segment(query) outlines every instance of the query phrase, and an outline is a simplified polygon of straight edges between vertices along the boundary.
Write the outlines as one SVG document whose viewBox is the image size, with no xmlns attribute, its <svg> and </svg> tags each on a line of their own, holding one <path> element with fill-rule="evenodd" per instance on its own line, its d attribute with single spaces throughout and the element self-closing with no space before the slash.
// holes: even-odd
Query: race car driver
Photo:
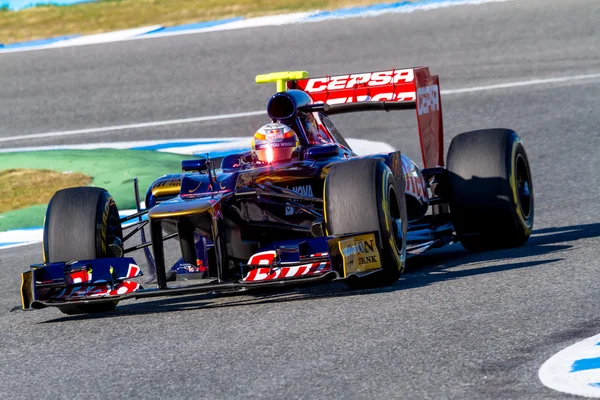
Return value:
<svg viewBox="0 0 600 400">
<path fill-rule="evenodd" d="M 287 125 L 277 122 L 264 125 L 254 135 L 252 140 L 251 149 L 252 154 L 259 162 L 266 163 L 276 163 L 288 161 L 297 157 L 300 147 L 298 136 L 294 130 Z"/>
</svg>

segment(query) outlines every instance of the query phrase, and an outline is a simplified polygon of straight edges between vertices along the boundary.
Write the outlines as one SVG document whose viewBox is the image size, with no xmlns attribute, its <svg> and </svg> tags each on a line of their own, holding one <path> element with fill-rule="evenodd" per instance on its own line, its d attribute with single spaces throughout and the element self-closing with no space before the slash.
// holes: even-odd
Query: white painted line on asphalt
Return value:
<svg viewBox="0 0 600 400">
<path fill-rule="evenodd" d="M 75 130 L 50 132 L 27 135 L 22 135 L 0 138 L 0 142 L 28 139 L 69 136 L 74 135 L 114 131 L 135 129 L 168 125 L 201 122 L 216 120 L 239 118 L 244 117 L 260 115 L 264 115 L 265 111 L 256 111 L 218 115 L 169 120 L 140 123 L 103 127 L 81 129 Z"/>
<path fill-rule="evenodd" d="M 0 137 L 0 142 L 56 137 L 126 130 L 145 128 L 178 124 L 184 124 L 227 119 L 242 118 L 252 116 L 266 115 L 264 110 L 254 111 L 198 117 L 131 124 L 63 131 L 59 131 L 24 135 L 19 135 L 4 137 Z M 600 73 L 592 74 L 560 77 L 513 82 L 484 86 L 465 88 L 441 90 L 441 95 L 447 95 L 496 90 L 565 82 L 586 80 L 600 78 Z"/>
<path fill-rule="evenodd" d="M 581 75 L 543 79 L 540 79 L 525 81 L 491 85 L 459 89 L 441 90 L 441 94 L 456 94 L 492 90 L 503 89 L 537 85 L 575 81 L 587 79 L 600 78 L 600 73 L 595 74 Z"/>
</svg>

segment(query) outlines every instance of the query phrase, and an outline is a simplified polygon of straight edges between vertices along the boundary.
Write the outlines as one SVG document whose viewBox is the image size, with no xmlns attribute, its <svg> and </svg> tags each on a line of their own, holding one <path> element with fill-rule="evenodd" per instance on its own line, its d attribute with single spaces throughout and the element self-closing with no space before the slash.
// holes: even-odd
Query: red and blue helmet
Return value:
<svg viewBox="0 0 600 400">
<path fill-rule="evenodd" d="M 251 148 L 252 152 L 257 159 L 262 162 L 273 163 L 291 160 L 295 155 L 295 153 L 299 147 L 299 140 L 297 134 L 288 126 L 284 124 L 276 122 L 265 125 L 258 130 L 253 136 Z"/>
</svg>

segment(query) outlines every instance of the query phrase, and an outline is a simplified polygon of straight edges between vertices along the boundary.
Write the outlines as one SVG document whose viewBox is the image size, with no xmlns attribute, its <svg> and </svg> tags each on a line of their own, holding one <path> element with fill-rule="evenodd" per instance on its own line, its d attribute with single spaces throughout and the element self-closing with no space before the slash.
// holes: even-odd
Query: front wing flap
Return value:
<svg viewBox="0 0 600 400">
<path fill-rule="evenodd" d="M 140 267 L 136 265 L 133 258 L 105 258 L 107 259 L 84 260 L 32 265 L 29 271 L 22 273 L 21 296 L 23 309 L 38 308 L 51 303 L 68 303 L 93 300 L 95 301 L 104 300 L 120 297 L 137 291 L 142 288 L 140 284 L 129 280 L 143 275 Z"/>
</svg>

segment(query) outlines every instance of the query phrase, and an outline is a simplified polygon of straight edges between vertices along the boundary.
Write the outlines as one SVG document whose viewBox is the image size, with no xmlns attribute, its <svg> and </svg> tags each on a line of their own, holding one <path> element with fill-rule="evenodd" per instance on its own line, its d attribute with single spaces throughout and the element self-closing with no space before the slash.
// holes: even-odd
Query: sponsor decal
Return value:
<svg viewBox="0 0 600 400">
<path fill-rule="evenodd" d="M 141 288 L 141 286 L 139 283 L 131 281 L 124 281 L 119 283 L 109 292 L 108 296 L 112 296 L 123 295 L 125 294 L 134 292 Z"/>
<path fill-rule="evenodd" d="M 197 259 L 196 262 L 196 266 L 198 271 L 200 272 L 204 272 L 208 270 L 207 266 L 204 265 L 204 261 L 201 259 Z"/>
<path fill-rule="evenodd" d="M 203 260 L 201 259 L 196 259 L 196 265 L 192 264 L 183 262 L 179 263 L 175 269 L 176 274 L 202 273 L 206 272 L 208 269 Z"/>
<path fill-rule="evenodd" d="M 289 141 L 283 142 L 272 142 L 257 144 L 255 146 L 256 150 L 260 150 L 268 148 L 272 148 L 291 147 L 295 147 L 296 145 L 296 141 Z"/>
<path fill-rule="evenodd" d="M 314 197 L 313 195 L 312 186 L 310 185 L 300 185 L 302 186 L 297 186 L 289 188 L 288 189 L 292 190 L 299 193 L 300 194 L 307 197 Z M 301 213 L 302 211 L 290 206 L 286 206 L 285 213 L 286 216 Z"/>
<path fill-rule="evenodd" d="M 109 198 L 109 201 L 106 203 L 105 208 L 103 212 L 101 226 L 101 248 L 102 254 L 107 254 L 107 247 L 106 243 L 107 239 L 107 222 L 109 214 L 110 208 L 111 206 L 115 204 L 112 198 Z"/>
<path fill-rule="evenodd" d="M 427 114 L 435 111 L 439 111 L 439 89 L 437 85 L 431 85 L 429 86 L 417 88 L 417 102 L 418 106 L 417 110 L 419 115 Z"/>
<path fill-rule="evenodd" d="M 69 274 L 70 280 L 67 280 L 68 284 L 82 284 L 92 282 L 92 268 L 88 268 L 90 269 L 84 269 L 76 271 L 73 271 Z"/>
<path fill-rule="evenodd" d="M 183 175 L 168 175 L 168 176 L 157 181 L 152 184 L 151 191 L 152 195 L 157 196 L 168 194 L 172 194 L 178 192 L 182 182 Z"/>
<path fill-rule="evenodd" d="M 176 273 L 180 274 L 181 273 L 194 273 L 201 272 L 198 268 L 198 267 L 188 263 L 180 263 L 176 270 Z"/>
<path fill-rule="evenodd" d="M 212 203 L 212 213 L 213 219 L 222 219 L 223 217 L 221 209 L 221 205 L 220 202 L 212 199 L 208 200 L 208 201 L 211 205 Z"/>
<path fill-rule="evenodd" d="M 271 250 L 254 254 L 249 260 L 248 265 L 257 267 L 251 270 L 242 280 L 248 282 L 283 279 L 290 278 L 294 278 L 313 275 L 320 275 L 332 270 L 330 262 L 319 262 L 309 263 L 297 266 L 286 266 L 286 262 L 281 263 L 278 267 L 273 265 L 276 255 L 276 251 Z M 328 256 L 327 252 L 308 255 L 300 258 L 313 257 L 319 257 Z"/>
<path fill-rule="evenodd" d="M 401 153 L 399 152 L 394 152 L 390 157 L 390 168 L 394 176 L 398 177 L 402 175 L 403 175 L 403 161 L 401 157 Z"/>
<path fill-rule="evenodd" d="M 171 187 L 176 187 L 180 186 L 181 182 L 181 178 L 171 178 L 173 179 L 168 179 L 162 180 L 155 182 L 153 186 L 152 185 L 152 189 L 158 188 Z"/>
<path fill-rule="evenodd" d="M 413 69 L 405 69 L 401 70 L 392 70 L 369 73 L 362 73 L 349 75 L 329 76 L 318 78 L 308 79 L 306 84 L 305 91 L 312 93 L 322 92 L 328 90 L 333 90 L 352 89 L 360 86 L 373 87 L 402 83 L 410 83 L 414 81 L 414 73 Z"/>
<path fill-rule="evenodd" d="M 374 234 L 368 234 L 364 235 L 359 235 L 346 239 L 340 240 L 339 245 L 340 251 L 342 255 L 344 267 L 344 275 L 347 276 L 357 273 L 380 269 L 381 268 L 379 252 L 377 248 Z"/>
<path fill-rule="evenodd" d="M 134 292 L 142 288 L 139 283 L 131 281 L 122 281 L 113 286 L 107 283 L 100 283 L 93 285 L 85 285 L 72 287 L 64 289 L 57 295 L 53 298 L 63 300 L 91 298 L 118 296 Z"/>
<path fill-rule="evenodd" d="M 271 265 L 274 261 L 276 254 L 277 253 L 274 250 L 270 251 L 260 252 L 255 254 L 249 259 L 248 264 L 251 265 Z"/>
<path fill-rule="evenodd" d="M 318 263 L 314 263 L 291 267 L 284 266 L 271 268 L 261 267 L 256 268 L 250 271 L 243 281 L 257 281 L 272 280 L 294 278 L 313 275 L 320 275 L 332 270 L 330 262 L 322 262 Z"/>
<path fill-rule="evenodd" d="M 335 98 L 336 97 L 327 97 L 327 104 L 337 104 L 350 103 L 364 101 L 398 101 L 402 102 L 407 101 L 415 101 L 415 92 L 400 92 L 396 93 L 390 92 L 385 92 L 383 93 L 379 93 L 372 96 L 356 96 L 356 101 L 354 97 L 347 97 L 347 96 Z"/>
<path fill-rule="evenodd" d="M 409 193 L 416 197 L 421 199 L 424 201 L 428 200 L 426 189 L 426 183 L 422 175 L 414 164 L 409 158 L 402 154 L 402 164 L 404 172 L 405 180 L 405 193 Z"/>
<path fill-rule="evenodd" d="M 272 129 L 267 133 L 266 138 L 269 141 L 279 140 L 283 140 L 284 136 L 283 131 L 279 129 Z"/>
<path fill-rule="evenodd" d="M 120 280 L 125 279 L 137 277 L 143 275 L 140 267 L 134 264 L 130 263 L 126 274 L 125 276 L 120 277 L 116 278 Z M 91 275 L 91 271 L 90 269 L 90 273 Z"/>
</svg>

